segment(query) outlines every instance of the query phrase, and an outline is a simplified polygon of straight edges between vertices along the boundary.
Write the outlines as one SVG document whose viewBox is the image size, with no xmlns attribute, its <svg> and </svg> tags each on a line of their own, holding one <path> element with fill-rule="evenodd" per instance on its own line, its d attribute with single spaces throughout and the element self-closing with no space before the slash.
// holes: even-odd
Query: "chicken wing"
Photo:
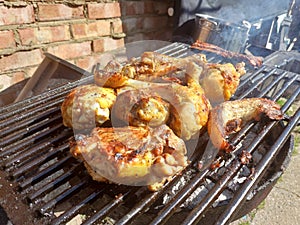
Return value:
<svg viewBox="0 0 300 225">
<path fill-rule="evenodd" d="M 96 85 L 90 84 L 92 85 L 85 85 L 79 86 L 74 89 L 67 95 L 62 104 L 61 109 L 63 121 L 63 124 L 68 127 L 78 130 L 90 129 L 102 124 L 110 118 L 110 111 L 116 99 L 116 95 L 114 90 L 110 88 L 106 88 L 100 87 Z"/>
<path fill-rule="evenodd" d="M 269 118 L 273 120 L 279 120 L 283 118 L 283 115 L 278 104 L 270 100 L 263 98 L 251 98 L 247 99 L 230 101 L 225 102 L 217 106 L 210 111 L 209 119 L 207 126 L 208 133 L 213 144 L 216 148 L 230 152 L 233 148 L 227 139 L 229 135 L 234 133 L 238 131 L 242 128 L 244 124 L 252 120 L 259 120 L 262 114 L 266 115 Z"/>
<path fill-rule="evenodd" d="M 114 128 L 110 127 L 106 128 L 102 127 L 94 128 L 90 136 L 83 136 L 71 145 L 71 152 L 74 157 L 82 159 L 93 179 L 101 181 L 106 180 L 119 184 L 132 185 L 154 185 L 153 188 L 159 183 L 171 177 L 186 167 L 188 163 L 186 155 L 186 146 L 182 139 L 178 138 L 168 126 L 163 125 L 155 128 L 145 127 L 134 127 L 130 126 Z"/>
</svg>

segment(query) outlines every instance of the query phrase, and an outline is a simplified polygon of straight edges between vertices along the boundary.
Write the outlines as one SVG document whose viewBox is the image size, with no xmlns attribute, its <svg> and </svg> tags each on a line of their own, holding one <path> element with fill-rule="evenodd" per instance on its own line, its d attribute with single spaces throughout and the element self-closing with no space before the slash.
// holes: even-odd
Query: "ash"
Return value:
<svg viewBox="0 0 300 225">
<path fill-rule="evenodd" d="M 215 185 L 221 178 L 230 168 L 230 162 L 239 156 L 240 152 L 248 146 L 250 145 L 254 138 L 258 136 L 259 127 L 256 127 L 245 136 L 248 137 L 243 139 L 236 147 L 235 151 L 232 153 L 227 155 L 227 158 L 221 161 L 219 167 L 213 171 L 210 176 L 205 177 L 204 181 L 192 193 L 181 205 L 179 210 L 187 209 L 191 210 L 200 203 L 203 199 L 212 189 Z M 237 173 L 230 181 L 224 191 L 219 195 L 217 199 L 212 206 L 215 207 L 222 205 L 227 204 L 235 194 L 235 193 L 247 179 L 251 179 L 252 174 L 256 164 L 260 161 L 267 150 L 271 146 L 265 141 L 263 141 L 252 154 L 252 158 L 249 164 L 243 166 Z M 163 196 L 162 201 L 160 205 L 156 206 L 156 210 L 165 206 L 172 198 L 176 197 L 176 195 L 181 189 L 183 187 L 188 184 L 197 172 L 200 172 L 195 167 L 182 176 L 177 183 L 173 186 L 171 190 Z M 247 200 L 251 200 L 257 191 L 258 186 L 255 186 L 252 192 L 248 193 Z"/>
</svg>

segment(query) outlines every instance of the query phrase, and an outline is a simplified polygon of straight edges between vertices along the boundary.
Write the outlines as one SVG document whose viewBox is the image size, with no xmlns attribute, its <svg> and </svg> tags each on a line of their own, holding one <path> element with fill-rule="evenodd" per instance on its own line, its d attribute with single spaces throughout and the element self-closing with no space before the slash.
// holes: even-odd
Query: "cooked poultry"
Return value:
<svg viewBox="0 0 300 225">
<path fill-rule="evenodd" d="M 94 78 L 95 78 L 95 83 L 101 86 L 116 88 L 127 85 L 130 85 L 131 80 L 136 80 L 152 82 L 165 83 L 176 82 L 182 84 L 186 84 L 186 68 L 187 64 L 192 62 L 198 65 L 199 74 L 191 74 L 195 79 L 199 79 L 200 74 L 201 74 L 205 67 L 206 60 L 205 55 L 201 54 L 197 54 L 183 58 L 176 58 L 168 56 L 154 52 L 146 52 L 141 55 L 141 60 L 133 59 L 128 63 L 122 66 L 117 62 L 113 61 L 106 66 L 103 71 L 96 71 Z"/>
<path fill-rule="evenodd" d="M 240 81 L 240 76 L 245 75 L 244 63 L 239 63 L 234 67 L 230 62 L 225 64 L 207 64 L 208 69 L 200 78 L 200 83 L 204 90 L 206 97 L 210 100 L 211 104 L 215 105 L 225 101 L 229 100 L 231 96 L 235 93 Z"/>
<path fill-rule="evenodd" d="M 186 147 L 182 139 L 178 138 L 168 126 L 163 125 L 155 128 L 145 127 L 132 127 L 132 126 L 113 128 L 114 127 L 100 127 L 94 128 L 90 136 L 83 136 L 71 145 L 71 152 L 75 157 L 83 160 L 87 168 L 93 179 L 102 181 L 107 180 L 115 183 L 129 185 L 150 185 L 151 190 L 158 186 L 157 184 L 170 178 L 187 166 Z"/>
<path fill-rule="evenodd" d="M 170 105 L 165 101 L 158 95 L 154 93 L 151 89 L 135 89 L 131 90 L 128 90 L 118 94 L 116 101 L 112 109 L 112 120 L 113 126 L 115 125 L 119 126 L 115 122 L 114 117 L 126 123 L 124 125 L 139 126 L 149 126 L 153 127 L 163 125 L 161 124 L 166 124 L 169 118 L 170 110 Z"/>
<path fill-rule="evenodd" d="M 202 128 L 208 126 L 208 132 L 213 143 L 217 148 L 231 151 L 231 146 L 227 139 L 228 135 L 240 129 L 243 124 L 251 119 L 256 119 L 260 114 L 264 113 L 272 119 L 278 119 L 282 117 L 280 110 L 274 102 L 264 99 L 252 99 L 223 103 L 212 110 L 207 96 L 216 102 L 228 100 L 235 91 L 239 83 L 240 76 L 245 73 L 243 62 L 234 66 L 230 64 L 209 64 L 203 55 L 190 56 L 182 59 L 177 59 L 153 52 L 147 52 L 138 60 L 134 59 L 123 67 L 118 62 L 110 62 L 103 70 L 95 72 L 94 79 L 98 89 L 94 86 L 80 87 L 70 93 L 63 104 L 62 109 L 65 125 L 76 129 L 91 128 L 99 125 L 111 118 L 112 127 L 95 127 L 89 136 L 82 135 L 78 140 L 71 145 L 71 152 L 74 156 L 83 160 L 88 171 L 94 180 L 130 185 L 149 185 L 149 189 L 156 190 L 161 186 L 165 180 L 180 172 L 188 164 L 187 153 L 188 140 L 197 137 Z M 115 127 L 114 119 L 124 121 Z M 95 120 L 95 114 L 101 118 Z M 204 85 L 205 91 L 200 85 Z M 272 110 L 266 110 L 272 106 Z"/>
<path fill-rule="evenodd" d="M 207 123 L 209 111 L 211 106 L 204 94 L 203 90 L 199 84 L 190 74 L 194 74 L 198 73 L 199 66 L 192 62 L 191 62 L 186 65 L 187 86 L 181 85 L 177 83 L 156 83 L 134 80 L 127 77 L 127 85 L 139 89 L 143 89 L 144 92 L 148 92 L 148 95 L 156 96 L 160 96 L 162 99 L 170 104 L 170 119 L 168 124 L 175 133 L 177 135 L 185 140 L 188 140 L 195 136 Z M 130 93 L 124 92 L 125 96 L 118 100 L 118 104 L 114 104 L 114 109 L 117 113 L 117 117 L 120 119 L 128 118 L 129 115 L 137 117 L 129 119 L 139 121 L 141 119 L 136 116 L 138 114 L 137 110 L 141 110 L 141 108 L 132 108 L 132 103 L 134 103 L 138 97 L 133 96 L 133 94 L 138 92 L 131 91 Z M 142 107 L 147 107 L 142 111 L 150 114 L 142 116 L 145 117 L 153 118 L 153 114 L 166 108 L 165 104 L 161 102 L 159 104 L 156 100 L 157 104 L 152 104 L 153 108 L 149 110 L 147 104 Z M 122 99 L 129 97 L 129 104 Z M 123 85 L 123 81 L 118 84 Z M 130 125 L 136 125 L 136 122 Z M 144 120 L 140 122 L 144 124 Z M 165 112 L 164 115 L 168 116 Z M 118 80 L 114 84 L 116 85 Z M 159 120 L 162 121 L 161 117 Z M 139 106 L 142 106 L 140 103 Z"/>
<path fill-rule="evenodd" d="M 111 62 L 107 69 L 103 71 L 97 71 L 95 74 L 95 83 L 101 86 L 116 88 L 126 86 L 130 86 L 142 88 L 147 88 L 147 85 L 142 85 L 137 82 L 139 81 L 143 81 L 165 83 L 174 83 L 175 82 L 186 86 L 188 82 L 187 77 L 197 80 L 203 88 L 206 96 L 213 104 L 218 104 L 229 99 L 235 92 L 239 84 L 240 78 L 245 72 L 245 63 L 237 63 L 235 66 L 230 63 L 222 64 L 217 64 L 207 63 L 205 56 L 201 54 L 197 54 L 183 58 L 175 58 L 152 52 L 146 52 L 142 55 L 141 60 L 132 61 L 123 67 L 118 64 Z M 194 64 L 194 70 L 189 70 L 190 64 Z M 115 65 L 113 71 L 111 68 Z"/>
<path fill-rule="evenodd" d="M 74 89 L 67 95 L 62 104 L 61 109 L 63 121 L 63 124 L 68 127 L 78 130 L 90 129 L 102 124 L 110 118 L 110 110 L 114 103 L 116 98 L 116 95 L 114 90 L 110 88 L 105 88 L 97 86 L 98 85 L 87 85 L 79 86 Z"/>
<path fill-rule="evenodd" d="M 234 147 L 229 143 L 227 139 L 229 135 L 234 133 L 238 131 L 248 122 L 252 120 L 259 120 L 263 114 L 264 115 L 273 120 L 279 120 L 283 118 L 283 115 L 278 104 L 270 100 L 263 98 L 251 98 L 247 99 L 230 101 L 225 102 L 217 106 L 211 110 L 207 126 L 208 133 L 213 144 L 216 148 L 230 152 Z"/>
</svg>

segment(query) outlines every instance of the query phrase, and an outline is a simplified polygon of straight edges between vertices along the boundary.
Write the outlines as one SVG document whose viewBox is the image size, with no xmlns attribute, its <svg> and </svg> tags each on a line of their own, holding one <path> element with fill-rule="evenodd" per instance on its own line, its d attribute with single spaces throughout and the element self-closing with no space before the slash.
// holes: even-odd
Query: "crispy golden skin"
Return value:
<svg viewBox="0 0 300 225">
<path fill-rule="evenodd" d="M 188 140 L 194 137 L 196 137 L 199 132 L 207 123 L 209 111 L 211 107 L 210 103 L 206 97 L 203 90 L 198 81 L 199 78 L 203 70 L 202 66 L 192 61 L 188 61 L 184 66 L 184 72 L 186 85 L 181 85 L 176 82 L 166 83 L 158 83 L 135 80 L 122 75 L 121 73 L 114 73 L 105 84 L 107 86 L 112 86 L 113 88 L 130 87 L 137 90 L 148 90 L 149 95 L 154 98 L 159 97 L 170 105 L 170 121 L 167 123 L 175 133 L 177 135 L 185 140 Z M 139 118 L 138 117 L 138 111 L 133 112 L 131 106 L 125 108 L 122 104 L 130 103 L 135 98 L 131 93 L 131 97 L 126 100 L 128 101 L 120 104 L 122 105 L 115 104 L 114 108 L 119 108 L 115 111 L 123 111 L 116 114 L 120 119 L 129 118 L 128 115 L 136 117 L 129 120 L 131 121 L 136 120 L 134 124 L 137 125 L 137 121 L 141 121 L 141 125 L 146 123 Z M 143 117 L 153 118 L 154 112 L 161 111 L 160 109 L 166 108 L 161 103 L 157 104 L 153 104 L 153 109 L 151 110 L 146 104 L 140 104 L 141 107 L 137 108 L 137 110 L 144 112 Z M 150 100 L 154 103 L 154 99 Z M 138 94 L 138 91 L 134 92 Z M 158 103 L 156 98 L 156 103 Z M 160 116 L 160 121 L 162 120 Z"/>
<path fill-rule="evenodd" d="M 262 114 L 266 115 L 269 118 L 273 120 L 279 120 L 283 118 L 283 115 L 278 104 L 270 100 L 263 98 L 251 98 L 247 99 L 230 101 L 225 102 L 213 108 L 210 112 L 208 123 L 207 125 L 208 133 L 212 142 L 215 147 L 221 150 L 230 151 L 232 150 L 232 146 L 230 144 L 227 139 L 228 135 L 232 134 L 240 130 L 244 124 L 252 120 L 260 120 Z"/>
<path fill-rule="evenodd" d="M 124 91 L 118 95 L 115 103 L 112 109 L 112 117 L 115 117 L 120 120 L 125 122 L 125 124 L 133 126 L 149 126 L 153 127 L 163 125 L 161 124 L 166 124 L 169 118 L 170 110 L 170 104 L 162 99 L 159 95 L 157 95 L 150 89 L 134 89 L 130 90 Z"/>
<path fill-rule="evenodd" d="M 103 71 L 96 71 L 94 75 L 95 83 L 100 86 L 110 87 L 113 88 L 117 88 L 128 85 L 132 85 L 132 80 L 152 82 L 165 83 L 175 82 L 181 84 L 186 84 L 186 66 L 192 62 L 198 65 L 202 69 L 205 67 L 206 60 L 205 55 L 201 54 L 192 55 L 185 58 L 176 58 L 154 52 L 144 52 L 139 60 L 135 59 L 132 60 L 123 66 L 122 66 L 116 62 L 110 62 L 107 66 Z M 199 79 L 200 74 L 194 74 L 192 75 Z"/>
<path fill-rule="evenodd" d="M 155 128 L 126 126 L 128 127 L 109 128 L 99 127 L 93 130 L 90 136 L 84 136 L 71 146 L 71 153 L 77 158 L 83 159 L 91 175 L 96 180 L 103 181 L 103 177 L 111 182 L 128 185 L 155 185 L 173 176 L 187 166 L 186 150 L 185 143 L 173 133 L 169 126 L 163 125 Z"/>
<path fill-rule="evenodd" d="M 110 110 L 116 98 L 116 95 L 114 90 L 110 88 L 103 88 L 93 84 L 91 85 L 87 85 L 79 86 L 74 89 L 67 95 L 62 104 L 61 109 L 63 121 L 63 124 L 68 127 L 78 130 L 90 129 L 102 124 L 110 118 Z"/>
<path fill-rule="evenodd" d="M 225 64 L 207 64 L 208 68 L 206 72 L 202 74 L 200 79 L 200 83 L 203 88 L 206 95 L 212 104 L 218 104 L 223 102 L 229 100 L 234 93 L 235 93 L 240 81 L 240 77 L 245 74 L 244 63 L 240 63 L 235 66 L 229 62 Z"/>
</svg>

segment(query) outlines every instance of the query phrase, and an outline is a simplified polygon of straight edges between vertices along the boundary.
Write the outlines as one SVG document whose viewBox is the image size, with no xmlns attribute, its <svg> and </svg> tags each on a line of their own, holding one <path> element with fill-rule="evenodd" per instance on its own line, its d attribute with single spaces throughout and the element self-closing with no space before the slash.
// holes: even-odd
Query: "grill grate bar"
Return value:
<svg viewBox="0 0 300 225">
<path fill-rule="evenodd" d="M 28 109 L 35 108 L 37 104 L 38 105 L 42 105 L 47 103 L 51 98 L 51 100 L 61 98 L 65 96 L 72 89 L 78 86 L 79 85 L 81 85 L 89 83 L 93 81 L 93 77 L 91 76 L 87 76 L 89 77 L 86 77 L 68 84 L 62 85 L 63 86 L 48 91 L 43 93 L 13 104 L 6 106 L 0 108 L 0 118 L 1 120 L 12 116 L 24 111 L 24 109 Z"/>
<path fill-rule="evenodd" d="M 287 72 L 286 71 L 284 72 L 274 80 L 273 79 L 272 83 L 268 84 L 266 88 L 265 86 L 265 89 L 262 89 L 260 93 L 260 94 L 257 95 L 257 97 L 262 97 L 267 96 L 267 93 L 271 91 L 280 81 L 281 80 L 287 75 Z"/>
<path fill-rule="evenodd" d="M 21 113 L 14 116 L 6 120 L 3 120 L 0 124 L 0 129 L 2 129 L 8 126 L 11 126 L 17 122 L 20 123 L 23 119 L 32 118 L 36 118 L 36 115 L 43 114 L 44 111 L 53 107 L 58 108 L 57 106 L 63 101 L 63 98 L 62 98 L 58 101 L 52 101 L 46 104 L 40 105 L 28 111 L 25 112 L 27 113 Z"/>
<path fill-rule="evenodd" d="M 300 109 L 298 109 L 296 113 L 292 118 L 286 128 L 282 133 L 271 148 L 259 163 L 256 167 L 255 173 L 252 178 L 253 179 L 248 179 L 243 183 L 241 188 L 237 191 L 235 195 L 231 200 L 226 209 L 218 219 L 216 225 L 224 225 L 229 223 L 231 218 L 233 217 L 238 210 L 238 207 L 245 201 L 248 194 L 254 185 L 258 182 L 260 177 L 262 176 L 264 172 L 266 167 L 270 165 L 272 161 L 278 153 L 278 152 L 287 140 L 289 136 L 292 131 L 297 125 L 299 121 L 300 113 Z"/>
<path fill-rule="evenodd" d="M 26 128 L 21 128 L 15 132 L 9 135 L 8 134 L 5 138 L 4 137 L 0 146 L 6 146 L 18 140 L 23 137 L 27 134 L 32 133 L 35 131 L 37 131 L 43 128 L 45 125 L 53 123 L 61 119 L 61 116 L 57 115 L 51 118 L 46 118 L 43 120 L 35 123 L 31 125 Z"/>
<path fill-rule="evenodd" d="M 14 174 L 14 176 L 20 176 L 20 175 L 25 173 L 25 172 L 30 170 L 47 162 L 54 158 L 59 154 L 68 150 L 69 144 L 67 143 L 63 145 L 57 148 L 51 148 L 51 149 L 47 151 L 49 152 L 42 155 L 38 158 L 19 168 Z M 31 181 L 23 182 L 21 188 L 23 189 L 31 183 L 32 183 L 32 179 Z M 13 177 L 15 178 L 17 177 Z"/>
<path fill-rule="evenodd" d="M 74 158 L 70 155 L 67 155 L 54 164 L 40 171 L 39 172 L 39 173 L 32 177 L 26 179 L 19 184 L 19 187 L 22 189 L 30 185 L 32 185 L 36 183 L 46 177 L 54 173 L 62 168 L 68 161 L 73 160 L 74 162 Z M 17 171 L 12 174 L 13 177 L 17 177 L 17 176 L 20 172 Z"/>
<path fill-rule="evenodd" d="M 63 125 L 62 124 L 58 124 L 53 127 L 49 128 L 49 127 L 42 129 L 42 130 L 32 134 L 29 136 L 28 136 L 22 140 L 18 141 L 15 142 L 2 148 L 2 150 L 0 153 L 0 157 L 4 157 L 12 154 L 17 152 L 21 149 L 30 146 L 40 139 L 47 136 L 63 127 Z"/>
<path fill-rule="evenodd" d="M 44 154 L 47 152 L 51 151 L 51 145 L 52 145 L 56 142 L 66 137 L 67 136 L 65 132 L 62 133 L 52 138 L 48 141 L 45 141 L 31 147 L 25 151 L 20 151 L 18 155 L 17 156 L 12 158 L 8 158 L 8 160 L 4 161 L 4 167 L 6 168 L 10 167 L 19 162 L 25 162 L 26 158 L 31 155 L 38 153 L 38 155 Z M 29 169 L 28 166 L 27 169 Z"/>
<path fill-rule="evenodd" d="M 48 184 L 45 185 L 38 190 L 35 191 L 35 192 L 28 196 L 28 199 L 32 202 L 39 197 L 44 194 L 51 191 L 59 186 L 63 183 L 64 183 L 72 177 L 73 177 L 76 172 L 83 168 L 82 165 L 83 164 L 79 164 L 70 169 L 54 180 L 49 181 Z"/>
<path fill-rule="evenodd" d="M 44 111 L 42 115 L 37 118 L 27 118 L 22 121 L 22 123 L 18 123 L 18 126 L 8 126 L 2 129 L 1 132 L 0 137 L 4 137 L 11 133 L 17 134 L 15 133 L 18 132 L 19 129 L 27 130 L 30 129 L 30 124 L 35 121 L 38 120 L 45 120 L 45 121 L 49 119 L 49 116 L 51 119 L 51 115 L 56 114 L 56 113 L 59 109 L 57 107 L 55 108 L 51 108 L 47 110 Z M 59 117 L 59 116 L 60 115 L 56 116 Z"/>
<path fill-rule="evenodd" d="M 84 225 L 91 225 L 95 223 L 98 220 L 102 219 L 115 208 L 122 203 L 123 203 L 123 199 L 127 197 L 129 195 L 135 192 L 135 191 L 134 187 L 133 189 L 128 191 L 125 193 L 118 196 L 112 201 L 106 205 L 100 210 L 95 214 L 83 223 L 81 224 Z"/>
<path fill-rule="evenodd" d="M 94 200 L 103 193 L 104 190 L 103 189 L 104 187 L 101 188 L 91 194 L 86 198 L 78 204 L 75 205 L 75 206 L 68 210 L 58 217 L 51 222 L 52 225 L 58 225 L 63 223 L 72 218 L 78 211 L 89 203 Z"/>
<path fill-rule="evenodd" d="M 260 79 L 256 82 L 254 83 L 256 84 L 246 90 L 244 93 L 239 96 L 240 99 L 244 98 L 248 96 L 256 89 L 257 89 L 257 87 L 267 80 L 267 78 L 271 77 L 274 73 L 276 70 L 277 69 L 273 69 L 266 74 Z"/>
<path fill-rule="evenodd" d="M 190 225 L 194 224 L 198 222 L 205 211 L 209 206 L 213 204 L 214 200 L 221 194 L 222 188 L 225 188 L 228 182 L 241 168 L 242 164 L 240 160 L 235 158 L 233 162 L 227 172 L 213 188 L 209 193 L 190 213 L 186 218 L 183 223 L 185 225 Z M 278 121 L 272 121 L 264 128 L 260 134 L 256 136 L 256 137 L 248 147 L 246 152 L 253 153 L 256 148 L 270 131 L 272 127 L 274 127 Z M 289 131 L 287 134 L 286 130 L 281 134 L 286 140 L 294 127 L 291 130 L 289 127 Z M 284 113 L 292 103 L 292 101 L 287 102 L 285 107 L 281 108 Z M 233 209 L 228 205 L 226 213 L 223 214 L 224 216 L 228 214 L 230 209 L 232 209 L 232 212 L 236 212 L 237 208 Z M 300 92 L 300 87 L 294 95 L 294 100 L 298 96 Z M 276 151 L 280 149 L 278 145 L 277 146 L 275 142 L 271 149 L 275 146 L 277 150 Z M 299 115 L 296 115 L 297 120 L 299 120 Z M 263 159 L 273 160 L 267 157 Z M 262 167 L 263 170 L 266 170 L 266 167 Z M 253 188 L 254 183 L 250 186 Z M 222 219 L 218 220 L 222 222 Z M 241 192 L 245 194 L 242 190 Z M 285 87 L 286 89 L 289 87 Z"/>
<path fill-rule="evenodd" d="M 5 113 L 0 114 L 0 120 L 2 120 L 0 124 L 0 128 L 2 128 L 10 124 L 7 122 L 12 122 L 12 123 L 26 119 L 29 116 L 34 117 L 35 114 L 41 113 L 45 110 L 55 106 L 61 102 L 62 102 L 64 98 L 63 96 L 58 99 L 53 99 L 45 104 L 45 102 L 43 102 L 40 104 L 35 103 L 35 104 L 31 106 L 29 105 L 25 105 L 21 107 L 23 108 L 17 109 L 11 112 Z M 24 113 L 24 109 L 25 111 L 27 113 Z M 8 121 L 7 119 L 8 117 Z"/>
<path fill-rule="evenodd" d="M 148 195 L 147 195 L 140 201 L 125 215 L 114 224 L 117 225 L 122 225 L 126 224 L 130 221 L 137 217 L 139 213 L 141 213 L 147 209 L 147 207 L 154 203 L 159 195 L 160 195 L 163 190 L 162 189 L 158 191 L 151 193 Z"/>
<path fill-rule="evenodd" d="M 169 219 L 176 210 L 189 196 L 203 181 L 204 177 L 209 174 L 209 169 L 207 169 L 197 174 L 180 192 L 170 200 L 170 202 L 160 211 L 159 216 L 156 217 L 151 223 L 151 225 L 159 224 L 168 219 Z"/>
<path fill-rule="evenodd" d="M 72 186 L 72 187 L 68 189 L 64 192 L 60 194 L 55 198 L 49 201 L 39 209 L 40 213 L 44 215 L 48 213 L 47 212 L 57 204 L 69 197 L 75 192 L 77 191 L 77 192 L 83 187 L 88 184 L 89 179 L 88 177 L 84 177 L 82 181 Z"/>
</svg>

